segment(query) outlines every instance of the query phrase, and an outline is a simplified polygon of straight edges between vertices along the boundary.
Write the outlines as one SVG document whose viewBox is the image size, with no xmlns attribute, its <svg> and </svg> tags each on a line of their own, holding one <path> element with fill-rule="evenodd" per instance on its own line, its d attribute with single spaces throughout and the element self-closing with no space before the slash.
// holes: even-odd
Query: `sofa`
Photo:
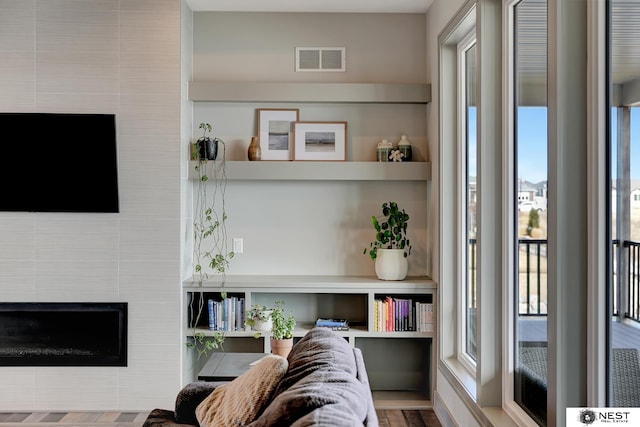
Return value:
<svg viewBox="0 0 640 427">
<path fill-rule="evenodd" d="M 374 406 L 363 357 L 360 349 L 352 347 L 342 336 L 328 328 L 315 327 L 295 344 L 286 359 L 279 356 L 269 355 L 238 378 L 230 382 L 193 382 L 184 387 L 178 394 L 174 409 L 153 409 L 142 427 L 200 426 L 206 427 L 230 425 L 252 427 L 281 426 L 329 426 L 333 427 L 378 426 L 378 420 Z"/>
</svg>

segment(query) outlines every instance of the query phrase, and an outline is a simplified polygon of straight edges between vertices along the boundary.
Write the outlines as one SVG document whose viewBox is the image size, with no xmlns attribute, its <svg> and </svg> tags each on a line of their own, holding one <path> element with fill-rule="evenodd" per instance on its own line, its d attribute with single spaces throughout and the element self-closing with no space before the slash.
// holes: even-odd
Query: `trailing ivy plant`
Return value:
<svg viewBox="0 0 640 427">
<path fill-rule="evenodd" d="M 203 285 L 213 274 L 219 275 L 220 291 L 222 299 L 228 297 L 224 288 L 227 271 L 234 254 L 229 248 L 226 225 L 227 219 L 225 202 L 227 179 L 225 169 L 225 144 L 221 139 L 213 138 L 218 147 L 222 146 L 222 155 L 220 159 L 207 160 L 206 156 L 203 158 L 196 155 L 200 152 L 198 142 L 211 139 L 206 135 L 213 130 L 210 123 L 200 123 L 199 129 L 203 129 L 203 135 L 192 147 L 192 159 L 199 160 L 195 168 L 197 175 L 194 196 L 193 247 L 194 280 L 200 289 L 198 300 L 189 305 L 189 318 L 193 337 L 187 344 L 188 348 L 196 349 L 200 356 L 214 349 L 221 348 L 225 337 L 223 331 L 218 331 L 212 336 L 206 336 L 204 332 L 200 332 L 196 330 L 202 316 L 208 314 L 207 302 L 204 296 Z"/>
</svg>

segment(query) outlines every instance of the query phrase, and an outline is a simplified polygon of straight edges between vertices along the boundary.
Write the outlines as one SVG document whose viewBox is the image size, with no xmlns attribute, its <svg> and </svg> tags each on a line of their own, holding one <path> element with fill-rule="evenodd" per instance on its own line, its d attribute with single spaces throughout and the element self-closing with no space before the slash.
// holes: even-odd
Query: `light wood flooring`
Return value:
<svg viewBox="0 0 640 427">
<path fill-rule="evenodd" d="M 61 411 L 43 412 L 0 412 L 0 427 L 69 427 L 76 426 L 80 427 L 89 426 L 118 427 L 141 427 L 150 411 L 142 412 L 122 412 L 118 411 L 108 412 L 91 411 L 83 412 L 65 412 Z"/>
</svg>

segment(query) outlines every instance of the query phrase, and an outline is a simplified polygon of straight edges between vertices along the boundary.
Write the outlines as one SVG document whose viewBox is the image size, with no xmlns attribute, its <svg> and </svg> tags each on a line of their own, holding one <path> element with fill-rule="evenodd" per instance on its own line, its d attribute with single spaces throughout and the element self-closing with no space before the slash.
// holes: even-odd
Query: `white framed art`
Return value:
<svg viewBox="0 0 640 427">
<path fill-rule="evenodd" d="M 293 123 L 294 154 L 293 156 L 294 160 L 331 161 L 342 161 L 346 160 L 346 150 L 347 122 L 319 122 L 299 121 Z"/>
<path fill-rule="evenodd" d="M 299 109 L 258 109 L 258 128 L 260 143 L 262 160 L 292 160 L 292 155 L 291 124 L 299 120 Z"/>
</svg>

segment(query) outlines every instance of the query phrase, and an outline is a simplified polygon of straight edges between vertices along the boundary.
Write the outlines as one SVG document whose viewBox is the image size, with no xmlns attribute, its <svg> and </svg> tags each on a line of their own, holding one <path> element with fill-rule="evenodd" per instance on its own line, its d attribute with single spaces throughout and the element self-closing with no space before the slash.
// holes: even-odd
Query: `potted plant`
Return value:
<svg viewBox="0 0 640 427">
<path fill-rule="evenodd" d="M 256 337 L 259 337 L 261 332 L 266 332 L 271 330 L 272 326 L 272 322 L 271 315 L 273 310 L 266 306 L 258 304 L 253 304 L 250 308 L 246 313 L 245 320 L 245 324 L 250 327 L 256 332 L 257 330 Z"/>
<path fill-rule="evenodd" d="M 283 300 L 276 300 L 271 315 L 272 322 L 271 337 L 271 345 L 272 353 L 287 357 L 293 345 L 293 331 L 296 324 L 296 320 L 292 313 L 285 315 Z"/>
<path fill-rule="evenodd" d="M 376 240 L 370 243 L 369 247 L 364 249 L 363 254 L 369 254 L 370 258 L 375 261 L 375 269 L 377 277 L 382 280 L 402 280 L 406 278 L 408 267 L 408 257 L 411 252 L 411 243 L 407 236 L 407 227 L 410 216 L 404 210 L 399 208 L 396 202 L 384 202 L 382 205 L 382 216 L 372 216 L 371 221 L 373 226 L 376 231 Z"/>
<path fill-rule="evenodd" d="M 218 144 L 221 144 L 224 150 L 224 142 L 216 138 L 211 138 L 205 135 L 213 130 L 210 123 L 200 123 L 199 129 L 203 129 L 203 134 L 193 146 L 198 148 L 200 156 L 199 161 L 195 168 L 198 173 L 198 177 L 195 183 L 194 196 L 193 249 L 194 279 L 199 287 L 203 288 L 203 283 L 210 278 L 209 270 L 220 275 L 221 298 L 226 299 L 224 287 L 227 271 L 235 252 L 228 250 L 229 245 L 227 239 L 226 223 L 228 218 L 226 213 L 225 204 L 226 177 L 224 152 L 219 161 L 215 162 L 208 162 L 217 158 Z M 198 350 L 199 355 L 220 347 L 224 341 L 224 332 L 215 332 L 213 336 L 206 336 L 204 332 L 200 332 L 196 330 L 202 316 L 208 312 L 205 306 L 206 300 L 202 290 L 195 306 L 190 314 L 190 327 L 193 331 L 193 339 L 188 342 L 187 346 Z M 215 141 L 215 155 L 210 147 L 202 150 L 208 141 Z"/>
<path fill-rule="evenodd" d="M 260 310 L 263 314 L 265 310 L 270 312 L 270 322 L 271 320 L 270 336 L 272 353 L 286 357 L 293 346 L 293 331 L 296 324 L 296 320 L 292 313 L 286 315 L 284 309 L 284 300 L 276 300 L 274 307 L 270 308 L 258 305 L 253 305 L 256 315 Z M 258 330 L 254 335 L 255 338 L 259 338 L 263 332 L 267 332 L 268 330 Z M 249 316 L 250 310 L 247 314 L 247 324 L 249 324 Z"/>
<path fill-rule="evenodd" d="M 212 128 L 211 124 L 207 123 L 200 123 L 199 128 L 203 130 L 203 135 L 198 139 L 194 145 L 194 149 L 192 153 L 192 158 L 195 160 L 214 160 L 217 158 L 218 148 L 218 139 L 207 136 L 207 132 L 211 132 Z"/>
</svg>

